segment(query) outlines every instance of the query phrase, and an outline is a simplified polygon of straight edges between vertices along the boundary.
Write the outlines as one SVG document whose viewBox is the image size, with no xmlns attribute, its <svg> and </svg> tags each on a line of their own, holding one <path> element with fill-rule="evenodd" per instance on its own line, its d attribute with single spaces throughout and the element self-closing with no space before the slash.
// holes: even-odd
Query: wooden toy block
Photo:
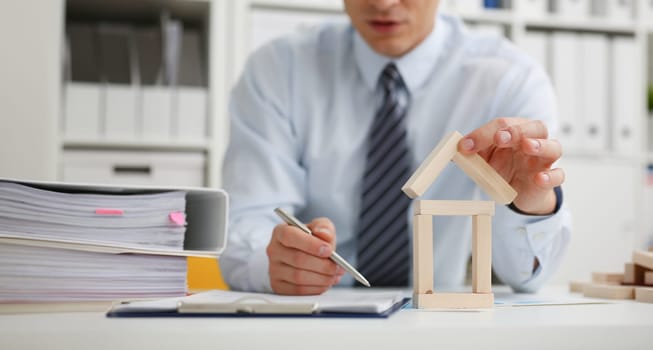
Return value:
<svg viewBox="0 0 653 350">
<path fill-rule="evenodd" d="M 413 250 L 414 280 L 414 307 L 419 308 L 485 308 L 493 306 L 493 295 L 491 291 L 491 257 L 492 253 L 491 218 L 495 210 L 494 202 L 486 201 L 416 201 L 414 208 Z M 431 217 L 435 215 L 461 215 L 472 216 L 472 293 L 433 293 L 433 223 Z M 451 159 L 490 196 L 503 204 L 510 203 L 517 195 L 513 188 L 483 159 L 478 155 L 465 156 L 457 152 L 457 144 L 463 138 L 459 132 L 452 132 L 443 139 L 421 164 L 404 185 L 401 190 L 411 198 L 421 196 L 442 171 Z"/>
<path fill-rule="evenodd" d="M 634 263 L 643 267 L 649 270 L 653 270 L 653 252 L 641 251 L 642 250 L 637 250 L 633 252 L 633 261 Z"/>
<path fill-rule="evenodd" d="M 413 297 L 413 303 L 418 308 L 460 308 L 464 309 L 469 308 L 489 308 L 493 306 L 494 300 L 492 293 L 483 294 L 477 293 L 435 293 L 431 294 L 415 294 Z"/>
<path fill-rule="evenodd" d="M 517 192 L 481 157 L 477 154 L 465 155 L 457 152 L 453 157 L 453 161 L 485 191 L 488 195 L 496 201 L 502 204 L 508 204 L 512 202 L 517 195 Z"/>
<path fill-rule="evenodd" d="M 491 222 L 491 216 L 487 215 L 474 215 L 472 218 L 472 293 L 491 293 L 491 257 L 492 253 Z"/>
<path fill-rule="evenodd" d="M 454 131 L 443 138 L 422 163 L 402 187 L 402 191 L 407 194 L 410 198 L 415 198 L 422 195 L 426 190 L 438 176 L 452 158 L 457 151 L 457 145 L 462 136 L 459 132 Z"/>
<path fill-rule="evenodd" d="M 480 215 L 494 215 L 495 211 L 495 202 L 491 201 L 472 201 L 438 200 L 420 200 L 415 202 L 414 207 L 414 214 L 417 215 L 463 215 L 467 216 Z"/>
<path fill-rule="evenodd" d="M 584 288 L 586 285 L 591 284 L 589 282 L 573 281 L 571 281 L 569 285 L 569 291 L 573 293 L 583 293 Z"/>
<path fill-rule="evenodd" d="M 600 298 L 607 299 L 634 299 L 634 287 L 630 286 L 615 285 L 601 284 L 590 283 L 584 287 L 583 291 L 583 295 L 586 297 Z"/>
<path fill-rule="evenodd" d="M 644 274 L 644 285 L 651 286 L 653 286 L 653 271 L 646 271 Z"/>
<path fill-rule="evenodd" d="M 641 266 L 637 265 L 633 263 L 626 263 L 624 270 L 624 278 L 622 284 L 627 285 L 644 285 L 644 274 L 648 270 Z"/>
<path fill-rule="evenodd" d="M 639 302 L 653 303 L 653 288 L 647 287 L 637 287 L 639 288 L 635 288 L 635 300 Z"/>
<path fill-rule="evenodd" d="M 594 283 L 611 284 L 620 284 L 623 282 L 624 278 L 624 273 L 609 273 L 599 272 L 595 272 L 593 273 L 592 274 L 592 282 Z"/>
<path fill-rule="evenodd" d="M 413 225 L 413 268 L 414 284 L 413 288 L 415 294 L 428 293 L 432 293 L 434 284 L 433 279 L 433 218 L 428 215 L 415 215 Z"/>
</svg>

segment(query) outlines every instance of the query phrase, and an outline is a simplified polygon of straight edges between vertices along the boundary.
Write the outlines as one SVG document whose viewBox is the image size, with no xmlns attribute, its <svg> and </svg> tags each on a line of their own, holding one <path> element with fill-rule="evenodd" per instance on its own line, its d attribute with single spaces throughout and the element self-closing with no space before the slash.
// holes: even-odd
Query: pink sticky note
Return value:
<svg viewBox="0 0 653 350">
<path fill-rule="evenodd" d="M 177 225 L 182 226 L 185 224 L 185 214 L 182 212 L 172 212 L 170 213 L 169 214 L 169 218 L 171 222 Z"/>
<path fill-rule="evenodd" d="M 119 209 L 109 208 L 99 208 L 95 210 L 95 213 L 98 215 L 115 215 L 119 216 L 124 214 L 123 210 Z"/>
</svg>

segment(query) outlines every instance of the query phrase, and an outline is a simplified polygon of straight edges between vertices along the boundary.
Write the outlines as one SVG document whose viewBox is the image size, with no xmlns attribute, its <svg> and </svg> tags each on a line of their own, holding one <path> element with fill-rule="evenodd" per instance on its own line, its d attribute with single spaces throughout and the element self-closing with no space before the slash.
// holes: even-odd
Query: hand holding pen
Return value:
<svg viewBox="0 0 653 350">
<path fill-rule="evenodd" d="M 326 291 L 333 285 L 338 283 L 345 270 L 330 259 L 334 251 L 335 243 L 335 228 L 332 222 L 325 218 L 318 218 L 309 223 L 304 227 L 314 235 L 309 235 L 298 226 L 286 224 L 290 222 L 284 218 L 285 223 L 275 226 L 267 251 L 270 265 L 269 270 L 271 285 L 275 293 L 282 294 L 302 295 L 311 294 L 320 294 Z M 281 216 L 280 211 L 274 210 L 277 214 Z"/>
</svg>

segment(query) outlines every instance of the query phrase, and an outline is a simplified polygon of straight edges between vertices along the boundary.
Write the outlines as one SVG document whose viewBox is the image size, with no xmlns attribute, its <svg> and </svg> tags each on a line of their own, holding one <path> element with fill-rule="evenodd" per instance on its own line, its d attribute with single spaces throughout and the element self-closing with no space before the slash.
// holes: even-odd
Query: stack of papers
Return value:
<svg viewBox="0 0 653 350">
<path fill-rule="evenodd" d="M 167 297 L 185 295 L 186 291 L 186 273 L 187 267 L 185 257 L 135 254 L 112 254 L 43 247 L 26 246 L 0 243 L 0 303 L 30 302 L 94 301 L 133 298 Z"/>
<path fill-rule="evenodd" d="M 82 243 L 107 244 L 135 248 L 169 248 L 182 249 L 185 230 L 185 192 L 178 191 L 154 194 L 136 194 L 124 195 L 65 193 L 44 190 L 15 183 L 0 182 L 0 235 L 7 237 L 27 238 L 26 237 Z"/>
<path fill-rule="evenodd" d="M 179 296 L 186 294 L 186 260 L 184 252 L 184 239 L 186 231 L 186 191 L 162 191 L 155 193 L 146 192 L 142 194 L 126 193 L 121 194 L 84 191 L 79 188 L 62 186 L 58 190 L 12 182 L 0 181 L 0 303 L 110 300 L 130 298 Z"/>
</svg>

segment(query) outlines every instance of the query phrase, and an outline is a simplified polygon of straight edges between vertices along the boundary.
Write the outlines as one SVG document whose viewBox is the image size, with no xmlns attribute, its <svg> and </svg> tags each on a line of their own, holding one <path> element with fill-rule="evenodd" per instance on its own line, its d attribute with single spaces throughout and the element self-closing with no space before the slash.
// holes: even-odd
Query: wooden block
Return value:
<svg viewBox="0 0 653 350">
<path fill-rule="evenodd" d="M 502 204 L 508 204 L 512 202 L 517 195 L 517 193 L 484 159 L 477 154 L 465 155 L 457 152 L 453 157 L 453 161 L 469 176 L 491 197 L 496 201 Z"/>
<path fill-rule="evenodd" d="M 433 291 L 433 256 L 434 252 L 433 239 L 433 220 L 432 216 L 426 215 L 415 215 L 413 223 L 413 272 L 414 284 L 413 288 L 416 295 Z"/>
<path fill-rule="evenodd" d="M 644 274 L 644 285 L 651 286 L 653 286 L 653 271 L 646 271 Z"/>
<path fill-rule="evenodd" d="M 583 293 L 583 290 L 586 285 L 590 284 L 589 282 L 573 281 L 572 280 L 569 284 L 569 291 L 573 293 Z"/>
<path fill-rule="evenodd" d="M 648 270 L 641 266 L 637 265 L 633 263 L 626 263 L 624 270 L 624 278 L 622 284 L 627 285 L 644 285 L 644 274 Z"/>
<path fill-rule="evenodd" d="M 495 201 L 486 201 L 462 200 L 458 201 L 454 200 L 417 200 L 414 205 L 414 215 L 434 215 L 457 216 L 489 215 L 493 216 L 495 212 Z"/>
<path fill-rule="evenodd" d="M 454 131 L 443 138 L 422 163 L 402 187 L 402 191 L 407 194 L 410 198 L 415 198 L 422 195 L 426 190 L 434 181 L 452 158 L 456 154 L 458 141 L 463 137 L 460 133 Z"/>
<path fill-rule="evenodd" d="M 583 289 L 583 295 L 586 297 L 600 298 L 607 299 L 634 299 L 634 287 L 630 286 L 600 284 L 588 283 Z"/>
<path fill-rule="evenodd" d="M 491 293 L 491 265 L 492 251 L 491 216 L 487 215 L 476 215 L 472 217 L 472 293 Z"/>
<path fill-rule="evenodd" d="M 414 294 L 413 299 L 413 305 L 417 308 L 421 309 L 442 308 L 489 308 L 493 307 L 494 299 L 492 293 L 483 294 L 467 293 L 434 293 L 432 294 Z"/>
<path fill-rule="evenodd" d="M 647 287 L 637 287 L 639 288 L 635 288 L 635 300 L 639 302 L 642 302 L 653 303 L 653 288 Z"/>
<path fill-rule="evenodd" d="M 592 274 L 592 282 L 594 283 L 611 284 L 620 284 L 623 282 L 624 278 L 624 273 L 611 273 L 599 272 L 595 272 L 593 273 Z"/>
<path fill-rule="evenodd" d="M 634 263 L 643 267 L 649 270 L 653 270 L 653 252 L 641 251 L 642 250 L 637 250 L 633 252 L 633 261 Z"/>
</svg>

